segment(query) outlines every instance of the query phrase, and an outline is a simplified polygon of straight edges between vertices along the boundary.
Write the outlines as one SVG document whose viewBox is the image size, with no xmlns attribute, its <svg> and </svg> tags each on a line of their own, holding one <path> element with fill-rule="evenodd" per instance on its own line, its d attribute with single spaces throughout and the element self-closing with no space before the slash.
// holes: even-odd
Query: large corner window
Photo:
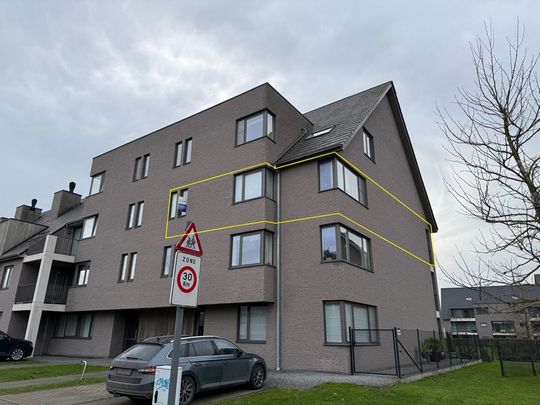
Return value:
<svg viewBox="0 0 540 405">
<path fill-rule="evenodd" d="M 93 315 L 92 313 L 72 313 L 68 314 L 62 314 L 57 317 L 54 333 L 54 338 L 84 338 L 88 339 L 91 338 Z"/>
<path fill-rule="evenodd" d="M 273 265 L 273 233 L 261 230 L 261 231 L 247 233 L 235 235 L 232 236 L 231 261 L 231 267 L 237 267 L 259 265 L 265 264 L 268 265 Z"/>
<path fill-rule="evenodd" d="M 93 195 L 99 193 L 103 191 L 103 185 L 105 177 L 105 172 L 103 172 L 92 176 L 92 177 L 89 195 Z"/>
<path fill-rule="evenodd" d="M 237 128 L 236 145 L 240 145 L 260 138 L 267 137 L 273 140 L 275 139 L 274 132 L 274 115 L 268 111 L 264 111 L 236 121 L 237 123 Z"/>
<path fill-rule="evenodd" d="M 119 282 L 129 282 L 134 280 L 137 258 L 137 252 L 133 252 L 128 254 L 122 254 L 121 259 L 120 271 L 119 278 Z"/>
<path fill-rule="evenodd" d="M 505 334 L 503 333 L 510 334 L 514 334 L 515 332 L 515 325 L 513 321 L 492 321 L 492 326 L 493 332 L 494 334 L 498 333 Z"/>
<path fill-rule="evenodd" d="M 189 189 L 181 189 L 183 190 L 178 190 L 171 193 L 170 198 L 169 215 L 169 219 L 179 218 L 187 215 L 188 190 Z"/>
<path fill-rule="evenodd" d="M 344 344 L 350 342 L 350 329 L 354 329 L 353 336 L 356 344 L 376 344 L 380 341 L 377 331 L 377 312 L 376 307 L 344 301 L 326 301 L 324 305 L 325 337 L 326 344 Z"/>
<path fill-rule="evenodd" d="M 367 207 L 367 186 L 366 179 L 355 172 L 337 159 L 332 159 L 328 160 L 324 160 L 319 162 L 319 183 L 320 191 L 325 191 L 337 188 L 341 190 L 362 204 Z"/>
<path fill-rule="evenodd" d="M 141 201 L 137 203 L 130 204 L 128 208 L 127 229 L 131 229 L 133 228 L 142 226 L 143 213 L 144 207 L 144 201 Z"/>
<path fill-rule="evenodd" d="M 369 157 L 370 159 L 374 161 L 375 159 L 374 146 L 374 142 L 373 137 L 364 127 L 363 132 L 363 141 L 364 151 L 365 155 Z"/>
<path fill-rule="evenodd" d="M 83 223 L 81 239 L 85 239 L 87 238 L 94 237 L 96 233 L 97 223 L 98 216 L 96 215 L 94 216 L 88 217 L 84 219 Z"/>
<path fill-rule="evenodd" d="M 266 341 L 267 327 L 267 307 L 260 305 L 242 305 L 239 309 L 238 334 L 238 342 L 256 342 L 263 343 Z"/>
<path fill-rule="evenodd" d="M 9 288 L 10 284 L 10 282 L 13 270 L 14 265 L 4 266 L 2 273 L 0 283 L 0 289 L 5 289 Z"/>
<path fill-rule="evenodd" d="M 235 176 L 234 191 L 234 202 L 237 203 L 259 198 L 265 196 L 273 200 L 274 198 L 274 173 L 268 169 L 264 168 L 259 169 L 244 173 L 239 174 Z"/>
<path fill-rule="evenodd" d="M 88 284 L 88 280 L 90 271 L 90 263 L 88 262 L 86 263 L 82 263 L 78 264 L 76 268 L 75 281 L 75 286 L 85 286 Z"/>
<path fill-rule="evenodd" d="M 371 244 L 370 239 L 351 230 L 339 224 L 328 225 L 321 227 L 321 237 L 322 261 L 344 261 L 370 271 L 372 271 Z"/>
</svg>

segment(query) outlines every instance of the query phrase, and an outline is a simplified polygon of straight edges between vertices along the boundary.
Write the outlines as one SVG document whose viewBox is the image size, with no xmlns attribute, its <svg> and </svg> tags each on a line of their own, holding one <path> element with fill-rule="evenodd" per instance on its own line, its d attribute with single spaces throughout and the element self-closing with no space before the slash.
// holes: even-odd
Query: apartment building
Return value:
<svg viewBox="0 0 540 405">
<path fill-rule="evenodd" d="M 349 372 L 348 328 L 400 328 L 440 329 L 437 286 L 430 237 L 437 227 L 392 82 L 388 82 L 302 114 L 268 83 L 95 157 L 90 171 L 91 189 L 84 198 L 75 192 L 75 186 L 55 194 L 51 210 L 43 212 L 34 204 L 18 206 L 15 217 L 0 221 L 1 330 L 35 341 L 36 352 L 51 355 L 114 356 L 138 340 L 174 332 L 174 308 L 168 304 L 175 244 L 190 222 L 196 223 L 204 249 L 200 279 L 199 308 L 186 310 L 183 334 L 216 334 L 236 342 L 245 350 L 263 355 L 271 368 Z M 376 332 L 363 336 L 366 354 L 379 343 Z"/>
<path fill-rule="evenodd" d="M 441 288 L 441 295 L 442 315 L 446 332 L 456 336 L 477 336 L 481 338 L 527 338 L 540 339 L 540 274 L 535 274 L 533 284 L 514 286 L 498 286 L 486 287 L 480 292 L 465 288 Z"/>
</svg>

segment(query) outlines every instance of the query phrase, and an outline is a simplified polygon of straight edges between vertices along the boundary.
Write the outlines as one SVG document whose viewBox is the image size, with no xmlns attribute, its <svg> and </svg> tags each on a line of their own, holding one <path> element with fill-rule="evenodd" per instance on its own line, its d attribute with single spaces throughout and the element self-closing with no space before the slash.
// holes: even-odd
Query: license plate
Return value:
<svg viewBox="0 0 540 405">
<path fill-rule="evenodd" d="M 132 371 L 133 370 L 129 369 L 118 368 L 117 370 L 117 374 L 121 375 L 125 375 L 127 376 L 131 375 Z"/>
</svg>

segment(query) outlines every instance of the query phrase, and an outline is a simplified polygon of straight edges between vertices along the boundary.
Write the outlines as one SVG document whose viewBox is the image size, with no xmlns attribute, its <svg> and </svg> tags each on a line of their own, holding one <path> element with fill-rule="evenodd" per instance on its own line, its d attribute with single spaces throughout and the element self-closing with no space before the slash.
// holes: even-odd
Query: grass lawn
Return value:
<svg viewBox="0 0 540 405">
<path fill-rule="evenodd" d="M 91 384 L 104 383 L 107 379 L 104 377 L 93 377 L 89 378 L 86 378 L 82 381 L 77 380 L 51 384 L 30 385 L 26 386 L 9 388 L 0 388 L 0 395 L 17 394 L 37 391 L 46 390 L 76 386 Z"/>
<path fill-rule="evenodd" d="M 0 368 L 5 367 L 15 366 L 32 365 L 41 364 L 43 363 L 37 360 L 29 359 L 28 360 L 24 359 L 26 360 L 16 361 L 0 360 Z"/>
<path fill-rule="evenodd" d="M 399 384 L 390 388 L 380 389 L 370 388 L 349 384 L 325 384 L 306 390 L 298 390 L 273 388 L 266 391 L 233 401 L 225 402 L 229 405 L 246 404 L 328 404 L 332 403 L 395 404 L 540 404 L 540 376 L 535 377 L 532 374 L 506 377 L 501 376 L 498 362 L 492 362 L 468 367 L 456 371 L 407 384 Z"/>
<path fill-rule="evenodd" d="M 61 376 L 79 374 L 82 372 L 83 366 L 79 364 L 61 364 L 41 363 L 38 365 L 18 368 L 14 367 L 0 367 L 0 382 L 16 381 Z M 107 367 L 92 365 L 87 365 L 86 373 L 90 372 L 105 371 L 109 369 Z"/>
</svg>

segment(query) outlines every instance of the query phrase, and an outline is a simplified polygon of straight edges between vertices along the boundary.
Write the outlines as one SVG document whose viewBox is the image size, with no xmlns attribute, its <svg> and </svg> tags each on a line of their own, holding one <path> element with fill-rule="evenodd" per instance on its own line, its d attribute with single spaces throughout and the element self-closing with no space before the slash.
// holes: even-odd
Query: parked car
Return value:
<svg viewBox="0 0 540 405">
<path fill-rule="evenodd" d="M 33 351 L 33 346 L 32 342 L 22 339 L 14 338 L 1 331 L 0 332 L 0 358 L 6 358 L 15 361 L 19 361 L 31 355 Z"/>
<path fill-rule="evenodd" d="M 244 384 L 248 384 L 253 389 L 260 389 L 263 385 L 266 378 L 267 370 L 265 360 L 260 356 L 246 353 L 228 340 L 215 336 L 182 337 L 179 362 L 182 372 L 180 399 L 180 404 L 185 405 L 191 403 L 195 395 L 200 392 L 225 387 Z M 156 366 L 161 365 L 170 365 L 173 340 L 170 336 L 150 338 L 129 348 L 114 359 L 111 364 L 106 384 L 107 391 L 115 396 L 126 396 L 133 399 L 152 399 Z"/>
</svg>

